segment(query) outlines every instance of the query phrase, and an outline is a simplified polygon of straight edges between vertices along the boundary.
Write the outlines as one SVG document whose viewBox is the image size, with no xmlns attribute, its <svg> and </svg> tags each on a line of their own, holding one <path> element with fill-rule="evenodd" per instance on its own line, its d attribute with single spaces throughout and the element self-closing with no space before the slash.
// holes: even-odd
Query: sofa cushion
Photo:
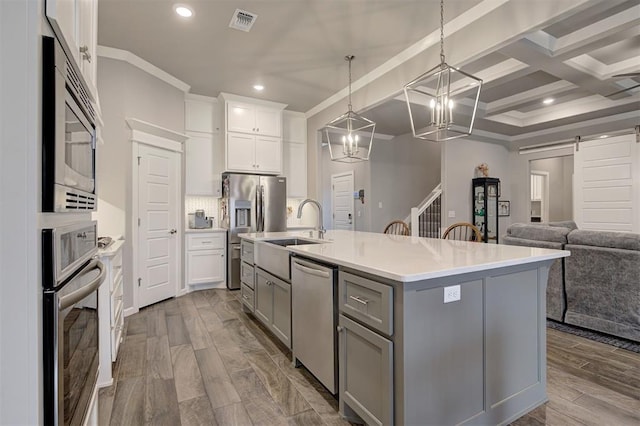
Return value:
<svg viewBox="0 0 640 426">
<path fill-rule="evenodd" d="M 570 230 L 574 230 L 578 229 L 578 227 L 576 223 L 572 220 L 568 220 L 566 221 L 549 222 L 547 226 L 556 227 L 562 227 L 570 229 Z"/>
<path fill-rule="evenodd" d="M 574 230 L 568 234 L 567 239 L 569 244 L 623 249 L 629 250 L 640 251 L 640 234 L 624 232 L 592 231 L 590 230 Z"/>
<path fill-rule="evenodd" d="M 571 230 L 565 227 L 551 227 L 546 225 L 517 223 L 508 227 L 507 234 L 516 238 L 526 239 L 540 241 L 544 241 L 560 243 L 567 243 L 567 236 Z"/>
</svg>

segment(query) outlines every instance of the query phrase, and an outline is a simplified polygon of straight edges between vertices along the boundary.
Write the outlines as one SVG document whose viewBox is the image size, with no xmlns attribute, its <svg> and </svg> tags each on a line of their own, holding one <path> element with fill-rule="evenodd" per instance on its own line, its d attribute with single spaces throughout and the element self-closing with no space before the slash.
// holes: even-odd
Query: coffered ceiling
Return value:
<svg viewBox="0 0 640 426">
<path fill-rule="evenodd" d="M 424 48 L 438 48 L 432 37 L 439 27 L 439 2 L 432 0 L 311 0 L 189 1 L 196 14 L 191 20 L 180 19 L 173 11 L 173 2 L 162 0 L 100 0 L 99 5 L 99 44 L 130 51 L 190 85 L 193 93 L 214 96 L 224 91 L 286 103 L 292 110 L 312 112 L 337 93 L 345 93 L 347 70 L 343 55 L 354 54 L 353 70 L 354 88 L 362 86 L 378 71 L 411 46 L 425 42 Z M 640 0 L 445 0 L 445 18 L 447 35 L 472 14 L 482 15 L 483 9 L 496 8 L 501 4 L 513 2 L 521 14 L 533 13 L 540 4 L 552 1 L 576 4 L 561 15 L 552 17 L 542 26 L 524 31 L 517 37 L 481 52 L 473 52 L 468 59 L 454 64 L 484 79 L 474 134 L 476 138 L 500 142 L 515 147 L 557 140 L 580 134 L 585 135 L 610 132 L 640 124 L 640 88 L 622 91 L 640 83 L 640 76 L 620 77 L 616 75 L 640 71 Z M 378 123 L 378 132 L 393 135 L 407 133 L 410 129 L 403 98 L 396 96 L 366 111 L 366 115 Z M 258 14 L 252 30 L 246 33 L 227 27 L 236 7 Z M 265 85 L 264 93 L 255 93 L 251 87 L 257 83 Z M 545 98 L 553 98 L 553 103 L 543 104 Z M 484 37 L 476 33 L 467 36 Z"/>
</svg>

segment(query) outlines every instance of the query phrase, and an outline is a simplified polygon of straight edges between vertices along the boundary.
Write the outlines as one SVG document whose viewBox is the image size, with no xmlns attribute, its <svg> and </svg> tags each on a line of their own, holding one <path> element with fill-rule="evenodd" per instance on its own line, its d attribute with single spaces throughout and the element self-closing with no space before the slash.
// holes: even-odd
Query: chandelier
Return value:
<svg viewBox="0 0 640 426">
<path fill-rule="evenodd" d="M 324 132 L 332 161 L 351 163 L 368 160 L 371 152 L 376 123 L 356 113 L 352 109 L 351 94 L 351 85 L 352 81 L 351 66 L 352 60 L 356 57 L 349 55 L 344 57 L 349 64 L 349 80 L 348 111 L 330 122 L 324 128 Z"/>
<path fill-rule="evenodd" d="M 440 64 L 405 85 L 404 92 L 410 118 L 413 135 L 416 138 L 439 142 L 467 136 L 471 134 L 477 109 L 482 80 L 459 69 L 451 66 L 445 62 L 444 48 L 444 1 L 440 0 Z"/>
</svg>

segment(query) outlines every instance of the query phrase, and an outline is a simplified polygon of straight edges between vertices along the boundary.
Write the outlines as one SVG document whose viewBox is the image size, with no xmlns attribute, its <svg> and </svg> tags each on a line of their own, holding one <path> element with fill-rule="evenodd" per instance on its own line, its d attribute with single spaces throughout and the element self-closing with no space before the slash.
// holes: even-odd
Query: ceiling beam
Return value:
<svg viewBox="0 0 640 426">
<path fill-rule="evenodd" d="M 541 49 L 539 44 L 533 42 L 529 39 L 523 38 L 501 49 L 501 52 L 522 62 L 529 64 L 534 69 L 543 71 L 554 76 L 559 79 L 568 81 L 585 90 L 591 93 L 600 95 L 605 97 L 618 89 L 616 85 L 609 81 L 604 81 L 591 74 L 575 68 L 563 62 L 560 62 L 553 58 L 549 52 L 545 49 Z"/>
<path fill-rule="evenodd" d="M 551 96 L 557 97 L 574 90 L 577 87 L 573 84 L 565 81 L 559 81 L 545 85 L 488 103 L 485 112 L 485 118 L 488 118 L 488 116 L 502 113 L 513 110 L 516 110 L 532 102 L 538 102 L 543 98 Z"/>
</svg>

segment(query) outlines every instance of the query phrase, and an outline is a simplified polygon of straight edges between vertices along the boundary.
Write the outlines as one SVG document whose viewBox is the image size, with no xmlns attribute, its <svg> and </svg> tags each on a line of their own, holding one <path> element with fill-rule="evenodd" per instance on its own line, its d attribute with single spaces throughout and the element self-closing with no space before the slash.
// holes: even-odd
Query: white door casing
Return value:
<svg viewBox="0 0 640 426">
<path fill-rule="evenodd" d="M 623 135 L 609 138 L 580 142 L 578 148 L 574 150 L 574 217 L 579 229 L 640 232 L 640 162 L 640 143 L 636 142 L 636 135 Z"/>
<path fill-rule="evenodd" d="M 140 265 L 142 265 L 140 249 L 142 240 L 146 237 L 141 232 L 138 222 L 139 217 L 142 226 L 142 213 L 139 208 L 139 198 L 140 176 L 138 169 L 142 164 L 142 158 L 138 160 L 139 152 L 142 147 L 160 149 L 156 152 L 170 153 L 172 159 L 175 189 L 172 204 L 174 208 L 175 226 L 168 229 L 177 229 L 173 239 L 175 243 L 174 254 L 176 273 L 173 281 L 175 295 L 187 291 L 181 287 L 182 267 L 181 257 L 182 249 L 182 232 L 183 228 L 181 211 L 182 205 L 182 187 L 181 183 L 182 169 L 182 157 L 184 150 L 184 144 L 189 136 L 146 122 L 132 118 L 127 118 L 126 122 L 131 131 L 129 140 L 132 144 L 131 171 L 131 209 L 129 222 L 131 231 L 131 257 L 130 261 L 131 269 L 130 275 L 132 301 L 131 305 L 125 304 L 124 316 L 136 313 L 143 304 L 140 300 L 141 295 L 138 289 L 138 278 L 142 278 Z M 125 299 L 128 292 L 125 288 Z"/>
<path fill-rule="evenodd" d="M 355 230 L 354 219 L 354 199 L 353 195 L 354 187 L 354 172 L 351 171 L 342 173 L 331 175 L 331 191 L 332 209 L 333 229 L 351 230 Z"/>
<path fill-rule="evenodd" d="M 180 204 L 176 201 L 179 190 L 179 154 L 168 150 L 139 144 L 138 151 L 139 164 L 138 169 L 138 214 L 140 219 L 138 230 L 138 271 L 139 275 L 138 288 L 138 308 L 175 296 L 179 285 L 178 250 L 178 212 Z"/>
</svg>

